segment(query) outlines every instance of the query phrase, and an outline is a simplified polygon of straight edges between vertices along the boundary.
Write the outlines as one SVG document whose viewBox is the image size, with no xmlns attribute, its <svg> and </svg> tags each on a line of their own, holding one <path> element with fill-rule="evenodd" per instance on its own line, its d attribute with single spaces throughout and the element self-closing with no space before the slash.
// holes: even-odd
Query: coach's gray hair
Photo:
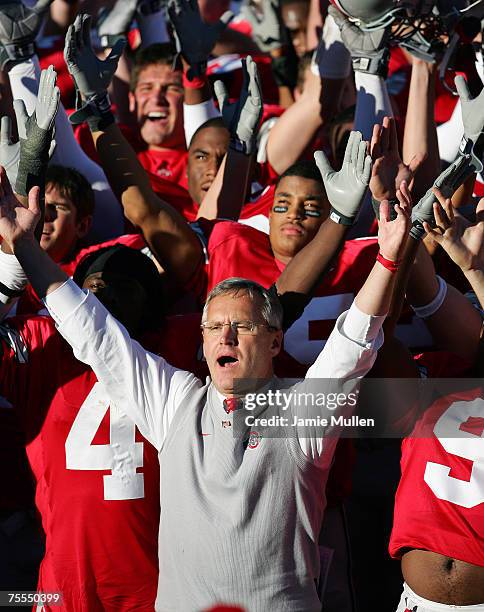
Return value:
<svg viewBox="0 0 484 612">
<path fill-rule="evenodd" d="M 282 328 L 283 312 L 281 304 L 276 295 L 270 292 L 257 282 L 242 278 L 234 277 L 225 280 L 217 284 L 210 292 L 206 300 L 203 311 L 202 318 L 203 323 L 207 320 L 207 312 L 209 303 L 216 297 L 223 295 L 231 294 L 237 296 L 239 292 L 244 292 L 253 300 L 257 297 L 262 300 L 262 305 L 261 314 L 267 325 L 279 330 Z"/>
</svg>

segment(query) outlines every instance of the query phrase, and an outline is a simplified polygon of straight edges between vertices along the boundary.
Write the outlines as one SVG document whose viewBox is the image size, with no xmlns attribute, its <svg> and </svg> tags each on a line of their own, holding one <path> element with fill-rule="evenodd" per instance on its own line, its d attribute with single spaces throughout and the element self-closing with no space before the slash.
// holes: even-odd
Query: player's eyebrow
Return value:
<svg viewBox="0 0 484 612">
<path fill-rule="evenodd" d="M 277 197 L 293 197 L 293 194 L 292 194 L 285 192 L 278 192 L 274 195 Z"/>
</svg>

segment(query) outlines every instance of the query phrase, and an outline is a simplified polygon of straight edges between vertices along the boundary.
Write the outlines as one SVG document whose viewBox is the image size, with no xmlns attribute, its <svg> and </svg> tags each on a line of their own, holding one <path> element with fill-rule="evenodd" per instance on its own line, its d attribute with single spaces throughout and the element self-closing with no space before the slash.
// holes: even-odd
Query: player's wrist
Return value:
<svg viewBox="0 0 484 612">
<path fill-rule="evenodd" d="M 390 253 L 382 253 L 381 248 L 377 256 L 376 261 L 382 265 L 386 269 L 393 273 L 397 272 L 401 264 L 401 260 L 396 253 L 388 252 Z"/>
<path fill-rule="evenodd" d="M 0 45 L 0 69 L 8 71 L 16 65 L 32 58 L 35 54 L 35 46 L 33 42 L 27 42 L 23 43 L 9 43 Z"/>
<path fill-rule="evenodd" d="M 359 55 L 352 51 L 352 65 L 355 72 L 362 72 L 386 78 L 388 73 L 388 67 L 390 56 L 390 50 L 386 48 L 372 55 L 366 54 Z"/>
</svg>

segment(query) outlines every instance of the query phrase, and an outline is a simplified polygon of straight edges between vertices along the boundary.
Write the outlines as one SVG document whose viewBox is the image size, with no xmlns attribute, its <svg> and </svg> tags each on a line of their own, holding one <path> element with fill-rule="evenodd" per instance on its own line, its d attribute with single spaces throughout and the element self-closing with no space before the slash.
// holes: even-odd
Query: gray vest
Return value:
<svg viewBox="0 0 484 612">
<path fill-rule="evenodd" d="M 331 457 L 322 469 L 308 461 L 295 438 L 242 440 L 234 437 L 231 425 L 233 415 L 227 415 L 213 386 L 208 384 L 195 393 L 187 405 L 178 409 L 160 453 L 160 488 L 161 510 L 159 537 L 159 560 L 160 570 L 156 611 L 199 612 L 217 603 L 238 604 L 248 612 L 319 612 L 321 607 L 316 589 L 319 572 L 318 538 L 325 505 L 324 493 Z"/>
</svg>

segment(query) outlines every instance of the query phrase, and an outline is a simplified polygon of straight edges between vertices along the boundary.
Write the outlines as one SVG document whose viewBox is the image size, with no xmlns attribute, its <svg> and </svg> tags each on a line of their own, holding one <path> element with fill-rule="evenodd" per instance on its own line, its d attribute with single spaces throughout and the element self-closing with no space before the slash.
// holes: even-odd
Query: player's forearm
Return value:
<svg viewBox="0 0 484 612">
<path fill-rule="evenodd" d="M 357 91 L 357 100 L 356 104 L 354 128 L 362 133 L 364 139 L 370 140 L 374 124 L 377 123 L 381 124 L 385 116 L 393 117 L 393 112 L 385 81 L 381 76 L 360 72 L 355 72 L 355 80 Z"/>
<path fill-rule="evenodd" d="M 211 186 L 199 207 L 197 218 L 238 220 L 243 206 L 246 201 L 246 195 L 252 161 L 252 157 L 236 151 L 229 147 L 228 151 Z"/>
<path fill-rule="evenodd" d="M 469 301 L 455 288 L 447 284 L 436 276 L 434 264 L 425 247 L 421 244 L 411 268 L 406 290 L 406 298 L 413 308 L 417 316 L 424 320 L 437 346 L 442 349 L 451 351 L 470 361 L 474 358 L 477 348 L 481 324 L 481 318 L 479 314 Z"/>
<path fill-rule="evenodd" d="M 313 87 L 288 109 L 284 113 L 278 120 L 270 132 L 267 144 L 267 153 L 268 161 L 277 173 L 281 174 L 300 157 L 311 142 L 317 130 L 322 124 L 320 99 L 321 89 L 319 84 L 317 87 Z M 307 78 L 319 80 L 314 74 Z"/>
<path fill-rule="evenodd" d="M 62 285 L 69 278 L 65 272 L 54 262 L 40 246 L 33 236 L 28 236 L 17 241 L 13 246 L 13 250 L 28 279 L 38 296 L 42 298 Z"/>
<path fill-rule="evenodd" d="M 477 297 L 482 308 L 484 309 L 484 270 L 471 270 L 465 272 L 465 275 Z"/>
<path fill-rule="evenodd" d="M 416 154 L 425 154 L 426 158 L 420 167 L 417 173 L 413 190 L 414 200 L 417 201 L 426 191 L 440 172 L 440 161 L 436 127 L 434 116 L 435 94 L 435 65 L 414 58 L 413 63 L 403 143 L 403 162 L 408 165 Z"/>
<path fill-rule="evenodd" d="M 94 142 L 109 181 L 122 204 L 127 218 L 142 231 L 145 239 L 162 267 L 178 281 L 184 283 L 190 279 L 202 256 L 200 243 L 181 215 L 167 203 L 155 196 L 146 173 L 140 164 L 134 151 L 115 124 L 111 124 L 105 131 L 98 131 L 93 133 Z"/>
<path fill-rule="evenodd" d="M 321 281 L 344 242 L 344 238 L 349 226 L 339 224 L 327 219 L 320 227 L 317 234 L 304 248 L 295 255 L 277 280 L 276 284 L 278 293 L 283 294 L 287 292 L 293 292 L 301 294 L 310 294 Z"/>
<path fill-rule="evenodd" d="M 144 221 L 148 218 L 158 217 L 164 208 L 168 217 L 176 211 L 171 211 L 170 207 L 157 198 L 153 192 L 147 175 L 139 162 L 135 153 L 131 146 L 126 140 L 116 124 L 112 124 L 103 131 L 92 132 L 95 145 L 108 180 L 118 198 L 122 203 L 125 215 L 132 223 L 142 228 Z"/>
</svg>

